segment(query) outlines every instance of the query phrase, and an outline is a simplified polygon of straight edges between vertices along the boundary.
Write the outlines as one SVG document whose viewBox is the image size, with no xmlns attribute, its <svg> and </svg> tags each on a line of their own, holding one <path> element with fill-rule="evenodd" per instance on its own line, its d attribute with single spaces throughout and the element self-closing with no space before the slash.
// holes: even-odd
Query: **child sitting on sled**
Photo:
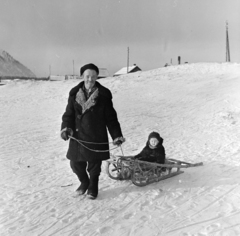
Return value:
<svg viewBox="0 0 240 236">
<path fill-rule="evenodd" d="M 163 138 L 161 138 L 159 133 L 155 132 L 151 132 L 148 137 L 148 139 L 146 145 L 140 153 L 135 156 L 132 157 L 133 159 L 143 161 L 161 164 L 164 164 L 165 162 L 165 149 L 162 144 L 163 144 Z M 131 177 L 131 171 L 128 167 L 127 169 L 127 163 L 125 163 L 125 167 L 119 174 L 119 178 L 122 179 L 130 179 Z M 163 171 L 167 170 L 166 169 L 165 167 L 160 169 Z"/>
<path fill-rule="evenodd" d="M 163 146 L 163 138 L 161 138 L 160 134 L 156 132 L 151 132 L 148 137 L 148 141 L 147 141 L 146 145 L 141 152 L 134 157 L 134 159 L 161 164 L 164 164 L 165 162 L 165 149 Z"/>
</svg>

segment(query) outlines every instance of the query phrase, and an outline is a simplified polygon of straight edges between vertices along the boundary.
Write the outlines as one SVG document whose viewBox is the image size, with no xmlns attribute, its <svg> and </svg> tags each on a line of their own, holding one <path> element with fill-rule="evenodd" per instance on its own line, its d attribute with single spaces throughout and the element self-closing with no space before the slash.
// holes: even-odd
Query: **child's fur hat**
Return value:
<svg viewBox="0 0 240 236">
<path fill-rule="evenodd" d="M 163 142 L 163 140 L 158 132 L 151 132 L 148 137 L 148 142 L 147 142 L 149 145 L 149 140 L 152 138 L 156 138 L 159 142 L 161 145 Z"/>
</svg>

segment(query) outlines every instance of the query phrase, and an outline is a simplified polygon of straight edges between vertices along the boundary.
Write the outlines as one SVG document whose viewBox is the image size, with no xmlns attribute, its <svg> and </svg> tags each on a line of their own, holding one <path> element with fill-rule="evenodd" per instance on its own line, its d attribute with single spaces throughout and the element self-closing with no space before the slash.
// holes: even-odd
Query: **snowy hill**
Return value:
<svg viewBox="0 0 240 236">
<path fill-rule="evenodd" d="M 103 166 L 99 185 L 100 189 L 98 198 L 94 201 L 73 196 L 79 184 L 77 179 L 70 169 L 69 162 L 65 157 L 68 143 L 61 140 L 59 136 L 61 117 L 65 109 L 69 90 L 80 81 L 74 80 L 53 82 L 49 81 L 11 81 L 6 85 L 0 87 L 0 127 L 1 133 L 0 140 L 1 202 L 0 217 L 0 235 L 42 236 L 57 235 L 85 236 L 92 235 L 137 236 L 146 235 L 150 236 L 163 235 L 186 236 L 199 235 L 240 235 L 240 160 L 239 156 L 240 124 L 240 64 L 228 63 L 198 63 L 160 68 L 155 70 L 135 73 L 113 78 L 101 79 L 100 83 L 112 90 L 114 106 L 117 111 L 126 142 L 122 146 L 124 155 L 135 155 L 144 147 L 148 134 L 152 131 L 159 131 L 164 140 L 167 157 L 193 163 L 204 162 L 203 166 L 185 169 L 183 174 L 141 188 L 133 185 L 131 181 L 114 181 L 107 176 Z M 116 149 L 112 154 L 121 154 L 121 149 Z"/>
<path fill-rule="evenodd" d="M 16 60 L 10 55 L 6 52 L 2 50 L 0 50 L 0 77 L 3 76 L 10 76 L 29 77 L 36 77 L 33 72 L 32 72 L 26 67 Z"/>
</svg>

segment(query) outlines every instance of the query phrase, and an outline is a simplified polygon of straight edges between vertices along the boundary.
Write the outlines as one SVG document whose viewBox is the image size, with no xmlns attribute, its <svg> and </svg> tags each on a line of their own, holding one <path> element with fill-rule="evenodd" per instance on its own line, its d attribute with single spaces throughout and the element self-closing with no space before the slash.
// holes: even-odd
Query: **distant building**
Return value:
<svg viewBox="0 0 240 236">
<path fill-rule="evenodd" d="M 50 81 L 61 81 L 65 80 L 65 75 L 50 75 L 49 78 Z"/>
<path fill-rule="evenodd" d="M 133 72 L 141 71 L 141 70 L 135 63 L 133 66 L 125 67 L 116 72 L 113 76 L 117 76 L 124 75 L 130 73 L 135 73 Z"/>
<path fill-rule="evenodd" d="M 50 75 L 52 76 L 49 76 L 49 80 L 57 81 L 62 80 L 76 79 L 80 79 L 79 80 L 83 78 L 79 75 L 68 75 L 62 76 L 56 75 L 58 76 L 54 75 Z M 109 76 L 109 74 L 107 70 L 108 69 L 103 68 L 99 68 L 99 72 L 98 79 L 105 78 Z"/>
<path fill-rule="evenodd" d="M 65 80 L 72 79 L 80 79 L 82 78 L 78 75 L 65 75 Z"/>
<path fill-rule="evenodd" d="M 107 69 L 105 68 L 99 68 L 99 72 L 98 79 L 109 77 L 109 74 Z"/>
<path fill-rule="evenodd" d="M 48 77 L 50 81 L 60 81 L 72 79 L 82 79 L 82 77 L 78 75 L 51 75 Z M 107 69 L 103 68 L 99 68 L 99 72 L 98 79 L 105 78 L 109 76 Z"/>
</svg>

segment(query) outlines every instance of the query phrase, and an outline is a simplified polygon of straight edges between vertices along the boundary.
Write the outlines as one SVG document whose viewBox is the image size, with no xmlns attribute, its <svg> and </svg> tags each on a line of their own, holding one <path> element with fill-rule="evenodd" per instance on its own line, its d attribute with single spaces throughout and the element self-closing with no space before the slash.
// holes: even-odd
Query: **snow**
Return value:
<svg viewBox="0 0 240 236">
<path fill-rule="evenodd" d="M 183 174 L 143 187 L 137 187 L 130 181 L 116 181 L 109 178 L 105 171 L 106 162 L 104 162 L 100 179 L 98 199 L 94 200 L 75 196 L 74 192 L 79 184 L 69 165 L 69 161 L 65 158 L 68 143 L 60 139 L 61 117 L 65 109 L 69 90 L 77 84 L 80 80 L 52 81 L 8 81 L 6 85 L 0 87 L 0 131 L 0 169 L 1 173 L 0 184 L 0 235 L 41 236 L 59 235 L 76 236 L 104 235 L 125 236 L 145 235 L 152 236 L 168 235 L 185 236 L 225 235 L 229 236 L 240 235 L 240 145 L 240 64 L 230 63 L 195 63 L 168 67 L 100 80 L 100 83 L 112 90 L 114 106 L 117 111 L 126 142 L 122 146 L 124 155 L 135 155 L 144 147 L 148 134 L 152 131 L 159 131 L 164 140 L 167 157 L 193 163 L 204 162 L 203 166 L 185 169 Z M 112 154 L 122 154 L 121 149 L 115 149 Z"/>
</svg>

